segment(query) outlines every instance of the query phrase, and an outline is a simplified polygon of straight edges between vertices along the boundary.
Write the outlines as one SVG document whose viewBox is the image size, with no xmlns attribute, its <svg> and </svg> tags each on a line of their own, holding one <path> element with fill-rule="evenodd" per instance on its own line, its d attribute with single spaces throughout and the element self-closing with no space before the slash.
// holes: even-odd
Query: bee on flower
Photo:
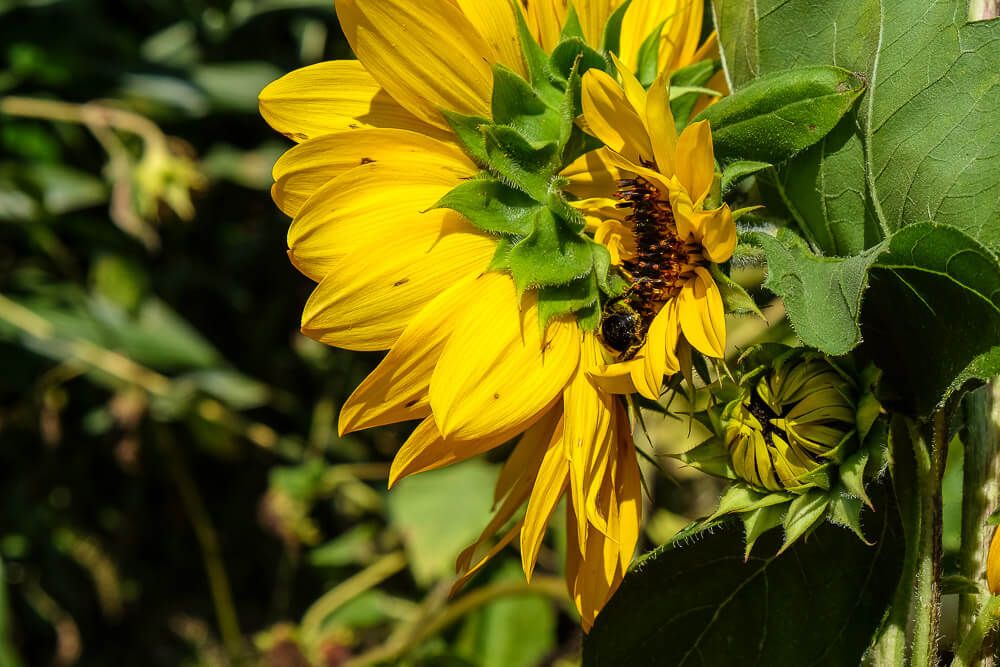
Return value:
<svg viewBox="0 0 1000 667">
<path fill-rule="evenodd" d="M 609 66 L 604 54 L 606 25 L 616 25 L 622 58 L 637 68 L 639 48 L 654 26 L 659 55 L 653 67 L 679 67 L 713 52 L 714 39 L 698 46 L 704 12 L 700 0 L 611 2 L 524 1 L 523 8 L 504 0 L 338 0 L 335 10 L 357 60 L 322 63 L 294 71 L 261 92 L 261 114 L 274 128 L 297 143 L 274 166 L 273 200 L 291 218 L 288 256 L 295 267 L 318 283 L 303 312 L 302 333 L 326 344 L 353 350 L 388 350 L 386 357 L 344 404 L 338 421 L 341 434 L 409 420 L 420 422 L 392 462 L 389 483 L 482 454 L 512 440 L 517 442 L 498 477 L 495 516 L 478 540 L 458 557 L 459 586 L 509 543 L 519 541 L 524 572 L 530 579 L 550 518 L 564 496 L 570 536 L 566 562 L 567 584 L 586 631 L 621 582 L 640 537 L 641 481 L 627 406 L 600 380 L 608 355 L 596 333 L 614 251 L 586 235 L 586 220 L 600 217 L 607 201 L 595 196 L 618 171 L 613 154 L 600 153 L 578 123 L 581 75 Z M 611 137 L 592 113 L 586 120 L 600 141 Z M 664 74 L 654 100 L 668 106 Z M 690 173 L 704 180 L 704 155 Z M 678 209 L 701 206 L 700 191 Z M 704 154 L 706 127 L 696 135 Z M 690 271 L 696 284 L 700 263 Z"/>
</svg>

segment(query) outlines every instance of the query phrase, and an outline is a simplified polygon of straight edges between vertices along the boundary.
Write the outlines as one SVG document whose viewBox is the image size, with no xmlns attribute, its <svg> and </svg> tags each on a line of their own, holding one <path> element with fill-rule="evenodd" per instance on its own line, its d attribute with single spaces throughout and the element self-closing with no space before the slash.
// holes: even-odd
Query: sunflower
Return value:
<svg viewBox="0 0 1000 667">
<path fill-rule="evenodd" d="M 604 350 L 596 335 L 566 315 L 548 320 L 535 290 L 519 291 L 509 273 L 489 270 L 498 248 L 498 237 L 482 231 L 457 212 L 434 207 L 449 192 L 481 173 L 444 113 L 489 118 L 496 64 L 527 76 L 515 8 L 505 0 L 337 0 L 337 16 L 358 60 L 325 62 L 298 70 L 269 85 L 261 94 L 261 113 L 272 127 L 298 143 L 275 164 L 272 195 L 279 208 L 293 218 L 288 237 L 290 261 L 318 284 L 303 311 L 302 332 L 318 341 L 352 350 L 389 350 L 384 359 L 347 400 L 338 419 L 341 434 L 392 423 L 420 421 L 391 464 L 390 487 L 406 476 L 458 462 L 517 440 L 496 482 L 496 514 L 477 541 L 458 557 L 458 587 L 514 539 L 519 542 L 524 571 L 530 579 L 550 517 L 564 496 L 571 535 L 566 558 L 567 585 L 587 631 L 622 579 L 636 547 L 640 526 L 641 484 L 628 413 L 620 399 L 601 389 L 594 379 L 604 367 Z M 563 172 L 573 193 L 605 206 L 593 196 L 616 170 L 593 151 Z M 582 25 L 596 25 L 608 17 L 594 3 L 578 3 Z M 583 201 L 577 204 L 592 219 L 601 215 Z M 528 18 L 537 8 L 528 2 Z"/>
<path fill-rule="evenodd" d="M 669 72 L 663 72 L 648 90 L 617 60 L 622 85 L 605 72 L 589 70 L 584 77 L 582 102 L 585 120 L 591 131 L 606 145 L 601 156 L 625 174 L 616 198 L 592 199 L 586 204 L 593 210 L 625 210 L 625 219 L 611 215 L 599 225 L 594 236 L 613 247 L 612 258 L 617 258 L 630 285 L 624 296 L 606 306 L 601 329 L 605 343 L 617 352 L 617 360 L 596 374 L 602 388 L 619 394 L 637 392 L 650 399 L 658 399 L 663 376 L 681 371 L 680 357 L 690 353 L 689 345 L 707 357 L 722 358 L 725 348 L 724 304 L 710 270 L 712 264 L 729 261 L 736 244 L 736 226 L 728 205 L 705 210 L 716 174 L 711 129 L 707 121 L 691 122 L 678 137 L 669 101 Z"/>
</svg>

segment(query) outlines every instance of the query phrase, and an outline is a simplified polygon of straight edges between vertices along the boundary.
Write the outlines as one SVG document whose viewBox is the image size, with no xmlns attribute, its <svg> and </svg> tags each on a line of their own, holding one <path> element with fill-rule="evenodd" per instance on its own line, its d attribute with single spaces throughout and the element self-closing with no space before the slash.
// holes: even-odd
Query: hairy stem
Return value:
<svg viewBox="0 0 1000 667">
<path fill-rule="evenodd" d="M 1000 379 L 966 396 L 964 405 L 966 426 L 961 533 L 960 574 L 977 583 L 985 582 L 986 562 L 993 527 L 987 525 L 987 518 L 1000 504 Z M 989 598 L 988 593 L 961 595 L 959 611 L 959 637 L 964 637 L 973 630 L 973 624 L 977 611 Z M 978 667 L 993 665 L 992 653 L 988 646 L 984 657 L 977 662 Z M 990 645 L 996 641 L 991 638 Z"/>
<path fill-rule="evenodd" d="M 981 609 L 970 630 L 961 643 L 952 662 L 952 667 L 973 667 L 973 665 L 982 664 L 978 661 L 983 653 L 989 653 L 989 648 L 987 638 L 992 632 L 1000 621 L 1000 596 L 989 597 Z"/>
</svg>

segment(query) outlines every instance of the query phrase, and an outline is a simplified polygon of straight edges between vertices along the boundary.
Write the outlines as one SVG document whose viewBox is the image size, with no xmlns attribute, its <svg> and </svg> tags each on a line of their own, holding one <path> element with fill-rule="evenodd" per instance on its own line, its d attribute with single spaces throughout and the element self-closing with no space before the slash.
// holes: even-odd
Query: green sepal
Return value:
<svg viewBox="0 0 1000 667">
<path fill-rule="evenodd" d="M 776 164 L 787 160 L 825 137 L 853 107 L 866 88 L 863 77 L 842 68 L 830 66 L 814 66 L 793 69 L 760 78 L 701 112 L 695 120 L 709 120 L 712 126 L 715 155 L 721 161 L 745 159 Z"/>
<path fill-rule="evenodd" d="M 710 475 L 735 480 L 737 476 L 732 466 L 729 452 L 725 445 L 718 438 L 712 437 L 701 444 L 677 456 L 680 461 Z"/>
<path fill-rule="evenodd" d="M 601 321 L 602 313 L 599 301 L 588 307 L 576 312 L 577 323 L 580 329 L 584 331 L 595 331 L 599 326 Z"/>
<path fill-rule="evenodd" d="M 484 137 L 481 128 L 491 125 L 492 121 L 483 117 L 465 115 L 442 109 L 441 112 L 446 121 L 452 129 L 467 154 L 480 166 L 485 166 L 488 161 Z"/>
<path fill-rule="evenodd" d="M 747 293 L 745 289 L 723 272 L 720 266 L 713 263 L 710 267 L 710 272 L 720 292 L 726 312 L 738 315 L 754 315 L 765 321 L 766 319 L 751 296 Z"/>
<path fill-rule="evenodd" d="M 782 523 L 785 531 L 785 539 L 779 553 L 783 552 L 799 539 L 804 536 L 821 523 L 826 513 L 830 500 L 828 493 L 824 491 L 813 490 L 795 499 L 790 505 Z"/>
<path fill-rule="evenodd" d="M 745 546 L 744 557 L 748 561 L 753 548 L 757 540 L 765 533 L 781 525 L 787 508 L 778 504 L 758 509 L 741 515 L 745 531 Z"/>
<path fill-rule="evenodd" d="M 721 193 L 724 198 L 732 192 L 739 183 L 744 179 L 750 176 L 758 173 L 773 166 L 767 162 L 744 160 L 740 160 L 727 164 L 722 171 Z"/>
<path fill-rule="evenodd" d="M 460 213 L 478 228 L 489 233 L 516 236 L 525 236 L 532 232 L 533 222 L 542 206 L 521 190 L 515 189 L 492 177 L 485 175 L 460 184 L 445 195 L 434 207 L 450 209 Z"/>
<path fill-rule="evenodd" d="M 1000 508 L 997 508 L 987 517 L 986 522 L 989 525 L 1000 525 Z"/>
<path fill-rule="evenodd" d="M 483 127 L 488 168 L 507 182 L 523 190 L 537 201 L 544 202 L 548 199 L 552 175 L 558 158 L 558 151 L 555 142 L 535 147 L 522 135 L 513 128 L 505 126 Z"/>
<path fill-rule="evenodd" d="M 577 38 L 582 40 L 585 38 L 578 14 L 575 8 L 574 3 L 570 2 L 568 12 L 561 33 L 561 40 Z"/>
<path fill-rule="evenodd" d="M 620 296 L 628 286 L 627 281 L 615 272 L 611 272 L 611 255 L 606 247 L 597 243 L 592 243 L 591 247 L 593 254 L 593 264 L 598 286 L 601 292 L 611 297 Z"/>
<path fill-rule="evenodd" d="M 834 492 L 830 501 L 828 511 L 828 520 L 833 523 L 850 529 L 861 541 L 870 546 L 874 544 L 865 537 L 861 524 L 861 515 L 864 504 L 860 498 L 849 495 L 843 492 Z"/>
<path fill-rule="evenodd" d="M 977 595 L 983 592 L 981 586 L 973 580 L 965 576 L 956 574 L 950 574 L 942 577 L 940 582 L 942 595 Z"/>
<path fill-rule="evenodd" d="M 557 217 L 547 208 L 540 208 L 536 213 L 534 228 L 531 234 L 516 244 L 510 252 L 510 265 L 519 294 L 530 288 L 566 285 L 589 274 L 593 266 L 593 254 L 590 241 L 571 230 L 563 220 Z"/>
<path fill-rule="evenodd" d="M 641 84 L 647 88 L 655 81 L 658 73 L 661 36 L 662 29 L 667 21 L 662 21 L 649 33 L 640 46 L 638 54 L 636 75 Z"/>
<path fill-rule="evenodd" d="M 749 512 L 758 509 L 787 503 L 795 497 L 788 493 L 759 491 L 744 483 L 733 483 L 723 494 L 716 511 L 709 517 L 709 521 L 716 519 L 728 514 Z"/>
<path fill-rule="evenodd" d="M 529 74 L 530 81 L 535 87 L 548 83 L 549 78 L 548 63 L 548 56 L 533 36 L 526 20 L 520 3 L 511 0 L 511 5 L 514 10 L 517 22 L 517 29 L 525 64 Z"/>
<path fill-rule="evenodd" d="M 611 15 L 605 27 L 602 42 L 602 50 L 619 56 L 620 46 L 621 29 L 624 17 L 633 0 L 625 0 Z"/>
<path fill-rule="evenodd" d="M 511 239 L 504 237 L 500 237 L 494 254 L 487 268 L 487 271 L 510 272 L 510 253 L 513 247 L 514 243 Z"/>
<path fill-rule="evenodd" d="M 564 81 L 570 80 L 574 73 L 581 77 L 589 69 L 607 70 L 609 65 L 608 61 L 604 56 L 587 45 L 583 39 L 574 37 L 563 41 L 554 49 L 550 61 L 550 71 Z"/>
<path fill-rule="evenodd" d="M 599 292 L 597 286 L 595 273 L 591 271 L 588 275 L 564 285 L 542 287 L 538 293 L 538 314 L 542 335 L 553 318 L 565 315 L 574 314 L 585 310 L 598 303 Z"/>
<path fill-rule="evenodd" d="M 871 454 L 867 449 L 861 449 L 846 459 L 839 467 L 840 482 L 847 492 L 861 500 L 865 504 L 872 508 L 872 503 L 865 490 L 865 473 Z"/>
</svg>

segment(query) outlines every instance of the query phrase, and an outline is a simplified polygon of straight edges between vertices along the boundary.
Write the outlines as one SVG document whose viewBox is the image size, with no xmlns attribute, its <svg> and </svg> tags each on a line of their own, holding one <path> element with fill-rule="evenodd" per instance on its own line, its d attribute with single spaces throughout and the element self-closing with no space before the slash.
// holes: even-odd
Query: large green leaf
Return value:
<svg viewBox="0 0 1000 667">
<path fill-rule="evenodd" d="M 734 528 L 709 535 L 692 544 L 666 546 L 642 560 L 626 578 L 619 592 L 599 617 L 584 645 L 584 667 L 664 665 L 684 666 L 741 665 L 858 665 L 876 630 L 895 589 L 902 562 L 901 538 L 895 511 L 881 498 L 878 513 L 867 513 L 866 533 L 876 544 L 868 547 L 844 529 L 827 524 L 780 556 L 753 556 L 744 563 L 742 534 Z M 760 539 L 755 554 L 774 554 L 780 546 L 780 532 L 772 531 Z"/>
<path fill-rule="evenodd" d="M 968 0 L 759 0 L 713 0 L 726 66 L 736 90 L 758 76 L 795 67 L 832 64 L 864 74 L 870 84 L 857 113 L 807 153 L 796 158 L 783 174 L 783 186 L 794 212 L 817 248 L 829 255 L 856 254 L 903 226 L 927 220 L 954 225 L 995 251 L 1000 245 L 1000 162 L 994 158 L 1000 151 L 1000 49 L 1000 20 L 966 24 Z"/>
</svg>

